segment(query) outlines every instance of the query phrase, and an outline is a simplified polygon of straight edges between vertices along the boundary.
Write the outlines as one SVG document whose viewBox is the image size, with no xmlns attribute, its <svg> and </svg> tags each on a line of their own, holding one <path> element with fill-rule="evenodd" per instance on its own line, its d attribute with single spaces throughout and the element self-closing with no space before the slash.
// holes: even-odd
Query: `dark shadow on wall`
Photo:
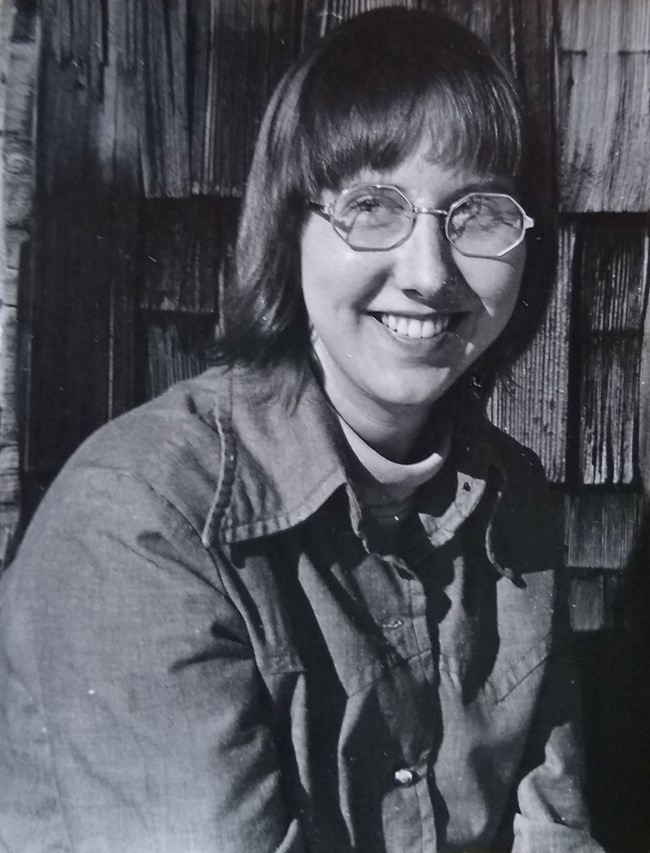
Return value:
<svg viewBox="0 0 650 853">
<path fill-rule="evenodd" d="M 618 600 L 616 627 L 602 632 L 578 635 L 577 646 L 582 675 L 585 712 L 585 739 L 587 755 L 587 795 L 591 810 L 594 833 L 609 853 L 649 853 L 650 845 L 650 511 L 647 510 L 639 539 Z"/>
</svg>

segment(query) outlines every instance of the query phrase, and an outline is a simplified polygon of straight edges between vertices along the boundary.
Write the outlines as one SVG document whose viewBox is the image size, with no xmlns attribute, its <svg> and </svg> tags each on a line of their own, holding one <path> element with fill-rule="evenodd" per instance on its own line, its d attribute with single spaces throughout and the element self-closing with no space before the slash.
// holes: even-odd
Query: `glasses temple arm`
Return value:
<svg viewBox="0 0 650 853">
<path fill-rule="evenodd" d="M 326 220 L 331 222 L 331 214 L 326 206 L 317 202 L 309 200 L 307 203 L 307 207 L 314 212 L 321 216 Z"/>
</svg>

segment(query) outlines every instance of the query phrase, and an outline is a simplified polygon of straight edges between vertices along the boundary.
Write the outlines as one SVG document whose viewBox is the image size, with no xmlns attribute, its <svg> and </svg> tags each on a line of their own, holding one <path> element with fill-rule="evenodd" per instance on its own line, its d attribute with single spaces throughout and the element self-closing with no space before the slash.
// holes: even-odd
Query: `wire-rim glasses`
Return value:
<svg viewBox="0 0 650 853">
<path fill-rule="evenodd" d="M 391 185 L 371 184 L 351 187 L 342 190 L 332 204 L 326 205 L 310 200 L 308 206 L 331 223 L 337 235 L 355 251 L 385 251 L 395 248 L 405 242 L 412 234 L 418 214 L 430 214 L 440 217 L 446 239 L 460 253 L 469 257 L 499 258 L 511 251 L 523 241 L 526 231 L 535 224 L 517 201 L 506 193 L 476 191 L 468 193 L 452 203 L 447 210 L 415 206 L 401 190 Z"/>
</svg>

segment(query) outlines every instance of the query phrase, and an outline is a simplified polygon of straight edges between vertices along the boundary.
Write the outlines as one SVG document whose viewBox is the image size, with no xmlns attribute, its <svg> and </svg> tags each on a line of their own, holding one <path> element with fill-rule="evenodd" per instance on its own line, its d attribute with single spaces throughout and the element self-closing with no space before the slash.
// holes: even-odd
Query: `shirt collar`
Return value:
<svg viewBox="0 0 650 853">
<path fill-rule="evenodd" d="M 214 414 L 222 448 L 218 484 L 202 533 L 204 545 L 217 541 L 228 544 L 254 539 L 291 529 L 313 515 L 338 488 L 347 485 L 345 440 L 337 417 L 312 374 L 308 374 L 295 403 L 290 404 L 277 390 L 278 384 L 273 375 L 249 369 L 233 369 L 226 374 L 227 392 L 219 394 Z M 477 505 L 483 493 L 490 463 L 500 467 L 493 443 L 486 440 L 487 419 L 479 416 L 476 421 L 454 432 L 453 447 L 448 463 L 453 462 L 457 475 L 453 490 L 441 507 L 428 499 L 422 507 L 429 519 L 425 526 L 435 545 L 447 540 Z"/>
<path fill-rule="evenodd" d="M 203 542 L 208 544 L 215 539 L 225 543 L 234 543 L 277 533 L 295 526 L 310 517 L 339 487 L 347 482 L 341 447 L 341 434 L 336 418 L 312 375 L 308 374 L 296 401 L 290 403 L 283 394 L 277 392 L 278 379 L 262 371 L 234 369 L 227 374 L 229 385 L 227 399 L 220 395 L 214 414 L 222 449 L 219 482 L 203 531 Z"/>
</svg>

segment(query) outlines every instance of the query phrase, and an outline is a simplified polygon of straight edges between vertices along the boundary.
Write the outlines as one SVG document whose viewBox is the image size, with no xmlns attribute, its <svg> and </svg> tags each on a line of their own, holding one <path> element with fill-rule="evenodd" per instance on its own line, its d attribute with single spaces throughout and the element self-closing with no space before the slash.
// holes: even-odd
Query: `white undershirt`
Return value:
<svg viewBox="0 0 650 853">
<path fill-rule="evenodd" d="M 447 429 L 437 449 L 423 460 L 414 463 L 404 464 L 391 461 L 370 447 L 339 415 L 339 421 L 354 458 L 352 477 L 354 487 L 363 505 L 383 528 L 390 528 L 400 523 L 409 513 L 415 491 L 434 476 L 442 467 L 448 455 L 451 443 L 451 433 Z"/>
</svg>

